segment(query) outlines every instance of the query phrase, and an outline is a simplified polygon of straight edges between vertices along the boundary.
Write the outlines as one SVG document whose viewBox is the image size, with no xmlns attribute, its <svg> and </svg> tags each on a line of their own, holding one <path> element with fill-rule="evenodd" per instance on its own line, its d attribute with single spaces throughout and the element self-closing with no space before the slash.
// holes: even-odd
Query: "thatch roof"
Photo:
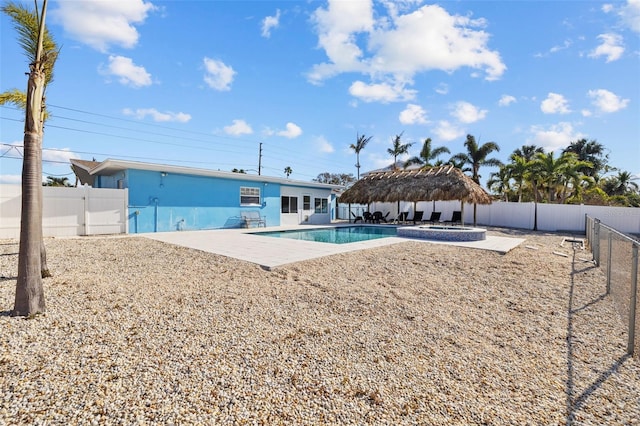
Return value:
<svg viewBox="0 0 640 426">
<path fill-rule="evenodd" d="M 360 203 L 409 201 L 458 200 L 470 203 L 483 204 L 491 204 L 491 198 L 481 186 L 476 183 L 459 169 L 452 166 L 443 166 L 416 170 L 400 170 L 385 172 L 372 172 L 363 177 L 348 189 L 343 192 L 339 199 L 340 203 Z"/>
</svg>

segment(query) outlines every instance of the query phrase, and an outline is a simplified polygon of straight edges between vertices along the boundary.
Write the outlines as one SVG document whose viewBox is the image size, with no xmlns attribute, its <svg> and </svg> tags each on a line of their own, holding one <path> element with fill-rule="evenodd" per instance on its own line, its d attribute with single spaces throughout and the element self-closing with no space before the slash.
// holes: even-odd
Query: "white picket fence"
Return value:
<svg viewBox="0 0 640 426">
<path fill-rule="evenodd" d="M 640 208 L 581 205 L 570 205 L 537 203 L 537 229 L 541 231 L 560 231 L 585 232 L 585 215 L 599 219 L 602 223 L 625 233 L 640 234 Z M 495 202 L 489 205 L 477 205 L 477 225 L 533 230 L 536 211 L 536 203 Z M 395 217 L 398 212 L 398 203 L 372 203 L 368 206 L 351 205 L 351 210 L 355 213 L 361 215 L 362 210 L 390 212 L 389 218 Z M 417 202 L 414 209 L 414 202 L 400 202 L 400 212 L 409 212 L 409 220 L 413 217 L 414 210 L 423 211 L 423 218 L 428 219 L 434 209 L 434 202 Z M 441 212 L 441 221 L 452 218 L 453 211 L 461 210 L 461 203 L 457 201 L 436 201 L 434 210 Z M 473 204 L 464 204 L 464 224 L 473 224 Z M 345 219 L 349 217 L 348 205 L 340 204 L 338 209 L 340 217 Z"/>
<path fill-rule="evenodd" d="M 100 189 L 84 186 L 82 187 L 43 187 L 43 236 L 48 237 L 91 235 L 117 234 L 128 233 L 127 218 L 128 189 Z M 19 238 L 20 230 L 21 195 L 21 185 L 0 185 L 0 238 L 15 239 Z"/>
</svg>

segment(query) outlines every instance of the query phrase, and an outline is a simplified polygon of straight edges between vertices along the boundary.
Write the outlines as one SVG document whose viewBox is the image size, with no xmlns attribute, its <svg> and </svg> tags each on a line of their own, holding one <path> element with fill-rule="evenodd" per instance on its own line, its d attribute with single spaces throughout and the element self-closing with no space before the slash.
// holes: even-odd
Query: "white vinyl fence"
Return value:
<svg viewBox="0 0 640 426">
<path fill-rule="evenodd" d="M 529 202 L 525 203 L 507 202 L 495 202 L 489 205 L 477 205 L 477 225 L 534 230 L 534 219 L 537 211 L 537 229 L 541 231 L 560 231 L 585 232 L 585 215 L 600 219 L 602 223 L 625 233 L 640 234 L 640 208 L 551 204 Z M 351 204 L 352 211 L 361 215 L 362 210 L 390 212 L 389 218 L 395 217 L 398 213 L 398 203 L 372 203 L 368 206 Z M 428 218 L 434 210 L 434 202 L 417 202 L 414 208 L 414 202 L 400 202 L 400 212 L 409 212 L 409 219 L 413 217 L 414 210 L 423 211 L 423 217 Z M 435 211 L 441 212 L 441 222 L 452 218 L 453 211 L 461 210 L 461 203 L 457 201 L 435 201 Z M 473 224 L 473 204 L 464 204 L 463 214 L 464 224 Z M 345 219 L 349 217 L 348 206 L 340 203 L 338 209 L 340 217 Z"/>
<path fill-rule="evenodd" d="M 86 186 L 81 187 L 43 187 L 43 236 L 48 237 L 114 234 L 127 233 L 127 216 L 128 190 L 124 189 L 99 189 Z M 19 238 L 20 230 L 21 195 L 21 185 L 0 185 L 0 238 Z"/>
</svg>

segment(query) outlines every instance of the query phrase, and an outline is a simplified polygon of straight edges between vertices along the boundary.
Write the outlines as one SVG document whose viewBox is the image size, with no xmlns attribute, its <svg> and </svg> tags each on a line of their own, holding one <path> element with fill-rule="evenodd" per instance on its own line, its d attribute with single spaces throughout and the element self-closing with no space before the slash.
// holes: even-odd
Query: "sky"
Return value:
<svg viewBox="0 0 640 426">
<path fill-rule="evenodd" d="M 613 2 L 585 1 L 364 1 L 143 1 L 50 0 L 45 21 L 60 49 L 53 82 L 47 87 L 46 102 L 49 113 L 43 143 L 43 176 L 66 177 L 75 182 L 68 159 L 102 160 L 117 159 L 230 171 L 235 168 L 285 178 L 284 168 L 292 168 L 290 179 L 310 181 L 323 172 L 357 174 L 355 153 L 349 147 L 361 135 L 372 138 L 360 154 L 361 173 L 390 165 L 394 158 L 387 153 L 396 135 L 412 145 L 408 156 L 418 156 L 425 138 L 431 138 L 433 147 L 446 146 L 452 155 L 465 151 L 466 134 L 472 134 L 480 144 L 494 141 L 501 149 L 489 156 L 507 162 L 512 151 L 530 143 L 558 153 L 578 139 L 596 140 L 606 148 L 610 165 L 640 177 L 640 0 Z M 24 112 L 6 104 L 0 107 L 0 183 L 20 183 Z M 12 23 L 4 13 L 0 18 L 0 92 L 26 88 L 28 61 L 18 44 Z M 480 171 L 483 185 L 496 168 L 483 167 Z"/>
</svg>

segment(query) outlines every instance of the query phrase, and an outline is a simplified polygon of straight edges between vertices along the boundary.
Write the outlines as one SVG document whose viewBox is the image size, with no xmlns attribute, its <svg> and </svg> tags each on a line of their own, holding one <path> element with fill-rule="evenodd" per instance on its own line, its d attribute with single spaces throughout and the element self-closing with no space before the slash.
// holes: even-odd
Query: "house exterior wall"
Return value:
<svg viewBox="0 0 640 426">
<path fill-rule="evenodd" d="M 96 185 L 111 188 L 129 188 L 128 220 L 130 233 L 161 232 L 187 230 L 229 228 L 237 228 L 244 225 L 241 215 L 243 211 L 258 211 L 260 215 L 266 219 L 266 226 L 292 225 L 301 223 L 326 224 L 331 222 L 331 191 L 328 189 L 264 182 L 259 179 L 251 180 L 130 169 L 111 175 L 101 175 L 96 178 Z M 303 208 L 303 195 L 311 196 L 311 208 L 306 212 L 288 213 L 281 213 L 281 195 L 297 197 L 299 210 Z M 241 204 L 241 186 L 259 190 L 260 196 L 259 202 L 255 204 Z M 324 213 L 315 211 L 314 202 L 315 198 L 325 199 L 330 208 Z"/>
<path fill-rule="evenodd" d="M 297 212 L 293 213 L 287 213 L 281 212 L 281 225 L 316 224 L 327 224 L 331 222 L 335 205 L 332 206 L 333 196 L 329 190 L 323 190 L 318 188 L 294 186 L 283 185 L 281 188 L 281 197 L 293 197 L 297 198 Z M 322 209 L 316 210 L 316 200 L 325 200 L 324 205 L 326 209 Z M 308 197 L 309 205 L 305 207 L 305 196 Z"/>
</svg>

